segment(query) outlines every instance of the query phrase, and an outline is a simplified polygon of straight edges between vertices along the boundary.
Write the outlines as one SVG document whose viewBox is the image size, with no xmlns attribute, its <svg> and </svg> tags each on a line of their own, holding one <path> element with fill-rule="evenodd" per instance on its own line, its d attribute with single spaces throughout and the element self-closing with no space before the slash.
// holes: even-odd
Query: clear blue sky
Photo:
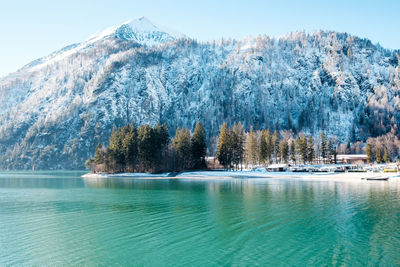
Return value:
<svg viewBox="0 0 400 267">
<path fill-rule="evenodd" d="M 298 1 L 292 0 L 271 1 L 255 0 L 240 1 L 230 0 L 200 0 L 196 1 L 172 0 L 165 1 L 147 0 L 113 0 L 109 1 L 97 0 L 70 0 L 66 1 L 48 0 L 23 1 L 14 0 L 1 2 L 0 9 L 0 76 L 14 71 L 33 60 L 46 55 L 69 44 L 83 41 L 93 33 L 107 27 L 120 24 L 130 19 L 145 16 L 155 23 L 178 31 L 199 40 L 207 40 L 228 37 L 239 39 L 250 35 L 265 34 L 276 37 L 295 30 L 303 30 L 310 32 L 321 29 L 326 30 L 345 31 L 358 36 L 369 38 L 375 43 L 379 42 L 383 47 L 400 50 L 400 0 L 394 0 L 347 0 L 315 1 L 307 0 Z"/>
</svg>

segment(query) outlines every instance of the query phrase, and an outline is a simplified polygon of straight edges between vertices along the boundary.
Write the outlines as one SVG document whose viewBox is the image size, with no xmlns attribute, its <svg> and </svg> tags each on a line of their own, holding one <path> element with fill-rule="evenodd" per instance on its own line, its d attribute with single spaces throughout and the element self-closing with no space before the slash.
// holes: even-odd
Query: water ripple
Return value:
<svg viewBox="0 0 400 267">
<path fill-rule="evenodd" d="M 0 265 L 57 266 L 73 265 L 78 266 L 110 265 L 117 266 L 193 266 L 289 265 L 375 265 L 394 266 L 400 264 L 400 182 L 355 184 L 345 183 L 245 179 L 210 181 L 186 181 L 110 180 L 93 183 L 83 182 L 75 173 L 43 173 L 36 178 L 34 173 L 14 174 L 10 177 L 0 172 Z"/>
</svg>

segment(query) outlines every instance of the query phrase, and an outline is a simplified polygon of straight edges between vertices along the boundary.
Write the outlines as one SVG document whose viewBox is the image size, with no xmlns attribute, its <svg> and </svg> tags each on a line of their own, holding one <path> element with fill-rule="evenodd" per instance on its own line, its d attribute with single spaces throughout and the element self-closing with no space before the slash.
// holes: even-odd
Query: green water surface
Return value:
<svg viewBox="0 0 400 267">
<path fill-rule="evenodd" d="M 0 172 L 0 265 L 27 266 L 224 266 L 400 266 L 400 178 L 387 182 L 347 182 L 309 181 L 277 179 L 245 178 L 226 180 L 158 180 L 125 178 L 81 179 L 82 172 Z"/>
</svg>

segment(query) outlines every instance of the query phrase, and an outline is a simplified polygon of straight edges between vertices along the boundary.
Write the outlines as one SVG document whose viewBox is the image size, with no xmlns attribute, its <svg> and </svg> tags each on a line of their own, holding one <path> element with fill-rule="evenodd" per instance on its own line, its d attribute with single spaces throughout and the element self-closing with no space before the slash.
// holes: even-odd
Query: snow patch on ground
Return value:
<svg viewBox="0 0 400 267">
<path fill-rule="evenodd" d="M 117 178 L 162 179 L 182 179 L 199 180 L 232 179 L 280 179 L 289 180 L 318 181 L 345 182 L 352 182 L 373 183 L 386 182 L 384 181 L 367 181 L 362 178 L 369 178 L 383 175 L 375 173 L 312 173 L 314 174 L 306 173 L 280 172 L 245 171 L 195 171 L 191 172 L 183 172 L 176 175 L 169 173 L 158 174 L 138 173 L 103 174 L 88 173 L 82 176 L 84 178 Z M 389 181 L 394 182 L 400 182 L 400 176 L 397 174 L 382 174 L 385 176 L 390 178 Z"/>
</svg>

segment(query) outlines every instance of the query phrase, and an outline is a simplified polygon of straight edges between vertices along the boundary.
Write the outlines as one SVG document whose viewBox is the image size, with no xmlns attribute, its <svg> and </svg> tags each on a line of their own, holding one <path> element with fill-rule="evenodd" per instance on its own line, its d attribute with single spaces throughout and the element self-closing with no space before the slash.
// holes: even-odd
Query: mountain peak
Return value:
<svg viewBox="0 0 400 267">
<path fill-rule="evenodd" d="M 137 19 L 137 20 L 152 24 L 153 24 L 147 17 L 143 16 Z"/>
<path fill-rule="evenodd" d="M 137 42 L 141 44 L 151 45 L 163 43 L 174 40 L 174 39 L 185 38 L 185 35 L 176 32 L 163 27 L 158 26 L 153 23 L 146 17 L 142 16 L 141 18 L 135 19 L 130 20 L 118 26 L 111 27 L 104 30 L 96 33 L 89 37 L 89 39 L 85 42 L 91 43 L 107 38 L 112 37 L 125 40 L 133 41 Z"/>
<path fill-rule="evenodd" d="M 187 37 L 184 35 L 160 26 L 154 24 L 146 17 L 143 16 L 137 19 L 133 19 L 117 26 L 110 27 L 95 33 L 86 40 L 81 43 L 71 45 L 66 47 L 47 56 L 34 61 L 25 66 L 27 68 L 31 71 L 37 70 L 46 65 L 62 59 L 90 46 L 97 42 L 108 39 L 120 39 L 130 41 L 149 46 L 156 45 Z"/>
<path fill-rule="evenodd" d="M 133 30 L 140 31 L 159 31 L 161 30 L 156 26 L 147 18 L 143 16 L 137 19 L 133 19 L 128 21 L 121 25 L 129 25 Z"/>
</svg>

